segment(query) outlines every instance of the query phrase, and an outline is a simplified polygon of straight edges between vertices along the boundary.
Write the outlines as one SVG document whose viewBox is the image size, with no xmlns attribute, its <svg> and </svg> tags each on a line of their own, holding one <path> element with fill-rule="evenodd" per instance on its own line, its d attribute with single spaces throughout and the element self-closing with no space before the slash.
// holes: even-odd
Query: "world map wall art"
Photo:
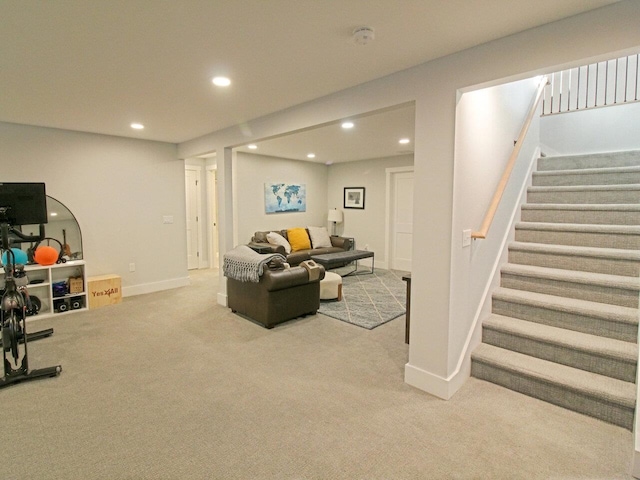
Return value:
<svg viewBox="0 0 640 480">
<path fill-rule="evenodd" d="M 273 213 L 296 212 L 306 212 L 306 184 L 265 183 L 265 212 L 268 214 Z"/>
</svg>

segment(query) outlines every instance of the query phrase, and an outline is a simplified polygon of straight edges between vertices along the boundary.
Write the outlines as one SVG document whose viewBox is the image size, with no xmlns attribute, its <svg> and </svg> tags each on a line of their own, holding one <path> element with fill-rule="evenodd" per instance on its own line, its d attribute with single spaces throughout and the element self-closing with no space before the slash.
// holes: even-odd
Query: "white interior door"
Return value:
<svg viewBox="0 0 640 480">
<path fill-rule="evenodd" d="M 391 184 L 391 205 L 390 268 L 398 270 L 411 271 L 412 265 L 413 221 L 413 206 L 414 174 L 412 170 L 405 172 L 392 173 Z"/>
<path fill-rule="evenodd" d="M 185 166 L 185 173 L 186 209 L 186 229 L 187 243 L 188 269 L 196 269 L 200 267 L 201 235 L 200 229 L 201 207 L 200 197 L 201 179 L 201 170 L 197 167 Z"/>
</svg>

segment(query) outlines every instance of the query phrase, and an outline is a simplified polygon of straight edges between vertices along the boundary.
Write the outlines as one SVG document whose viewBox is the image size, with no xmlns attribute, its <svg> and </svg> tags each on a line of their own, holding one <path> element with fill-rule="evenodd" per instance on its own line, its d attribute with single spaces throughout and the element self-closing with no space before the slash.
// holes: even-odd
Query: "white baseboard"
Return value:
<svg viewBox="0 0 640 480">
<path fill-rule="evenodd" d="M 405 382 L 412 386 L 444 400 L 449 400 L 463 385 L 470 375 L 470 358 L 469 361 L 464 363 L 458 371 L 447 378 L 442 377 L 426 371 L 408 363 L 405 366 Z"/>
<path fill-rule="evenodd" d="M 127 297 L 132 296 L 162 291 L 171 289 L 190 285 L 190 280 L 188 276 L 186 277 L 178 278 L 144 284 L 135 285 L 121 288 L 123 297 Z"/>
<path fill-rule="evenodd" d="M 218 304 L 223 306 L 226 307 L 228 306 L 227 298 L 227 294 L 225 293 L 220 293 L 220 291 L 217 295 L 217 302 Z"/>
<path fill-rule="evenodd" d="M 636 478 L 640 479 L 640 453 L 638 450 L 634 450 L 632 461 L 631 470 L 631 475 L 635 478 Z"/>
</svg>

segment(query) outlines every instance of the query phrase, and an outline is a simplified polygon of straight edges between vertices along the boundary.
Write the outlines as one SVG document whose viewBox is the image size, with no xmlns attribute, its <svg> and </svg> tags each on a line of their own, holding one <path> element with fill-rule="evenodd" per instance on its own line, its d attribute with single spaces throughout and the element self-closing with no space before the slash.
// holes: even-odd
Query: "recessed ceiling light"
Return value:
<svg viewBox="0 0 640 480">
<path fill-rule="evenodd" d="M 399 140 L 399 143 L 402 144 L 406 144 L 410 143 L 410 139 L 408 138 L 403 138 Z"/>
<path fill-rule="evenodd" d="M 231 83 L 230 79 L 226 77 L 219 76 L 212 78 L 212 83 L 217 86 L 224 87 L 229 86 Z"/>
<path fill-rule="evenodd" d="M 51 216 L 53 217 L 59 215 L 55 212 L 51 212 L 50 215 Z"/>
<path fill-rule="evenodd" d="M 309 153 L 308 155 L 307 153 L 307 158 L 310 158 L 311 159 L 316 157 L 317 156 L 313 153 Z"/>
<path fill-rule="evenodd" d="M 140 123 L 131 123 L 130 127 L 134 129 L 140 130 L 144 129 L 144 125 Z"/>
<path fill-rule="evenodd" d="M 247 148 L 254 150 L 258 148 L 257 145 L 253 144 L 249 144 L 248 146 L 247 144 Z"/>
<path fill-rule="evenodd" d="M 349 121 L 345 122 L 343 122 L 341 126 L 344 129 L 350 129 L 354 127 L 354 123 Z"/>
</svg>

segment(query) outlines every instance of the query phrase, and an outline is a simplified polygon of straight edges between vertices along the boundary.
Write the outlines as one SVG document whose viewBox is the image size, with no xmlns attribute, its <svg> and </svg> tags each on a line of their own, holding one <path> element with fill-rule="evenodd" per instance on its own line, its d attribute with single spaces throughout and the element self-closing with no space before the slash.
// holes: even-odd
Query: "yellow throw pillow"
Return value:
<svg viewBox="0 0 640 480">
<path fill-rule="evenodd" d="M 300 250 L 311 249 L 311 245 L 309 237 L 305 228 L 294 228 L 287 230 L 287 237 L 289 242 L 291 246 L 291 251 L 295 252 Z"/>
</svg>

